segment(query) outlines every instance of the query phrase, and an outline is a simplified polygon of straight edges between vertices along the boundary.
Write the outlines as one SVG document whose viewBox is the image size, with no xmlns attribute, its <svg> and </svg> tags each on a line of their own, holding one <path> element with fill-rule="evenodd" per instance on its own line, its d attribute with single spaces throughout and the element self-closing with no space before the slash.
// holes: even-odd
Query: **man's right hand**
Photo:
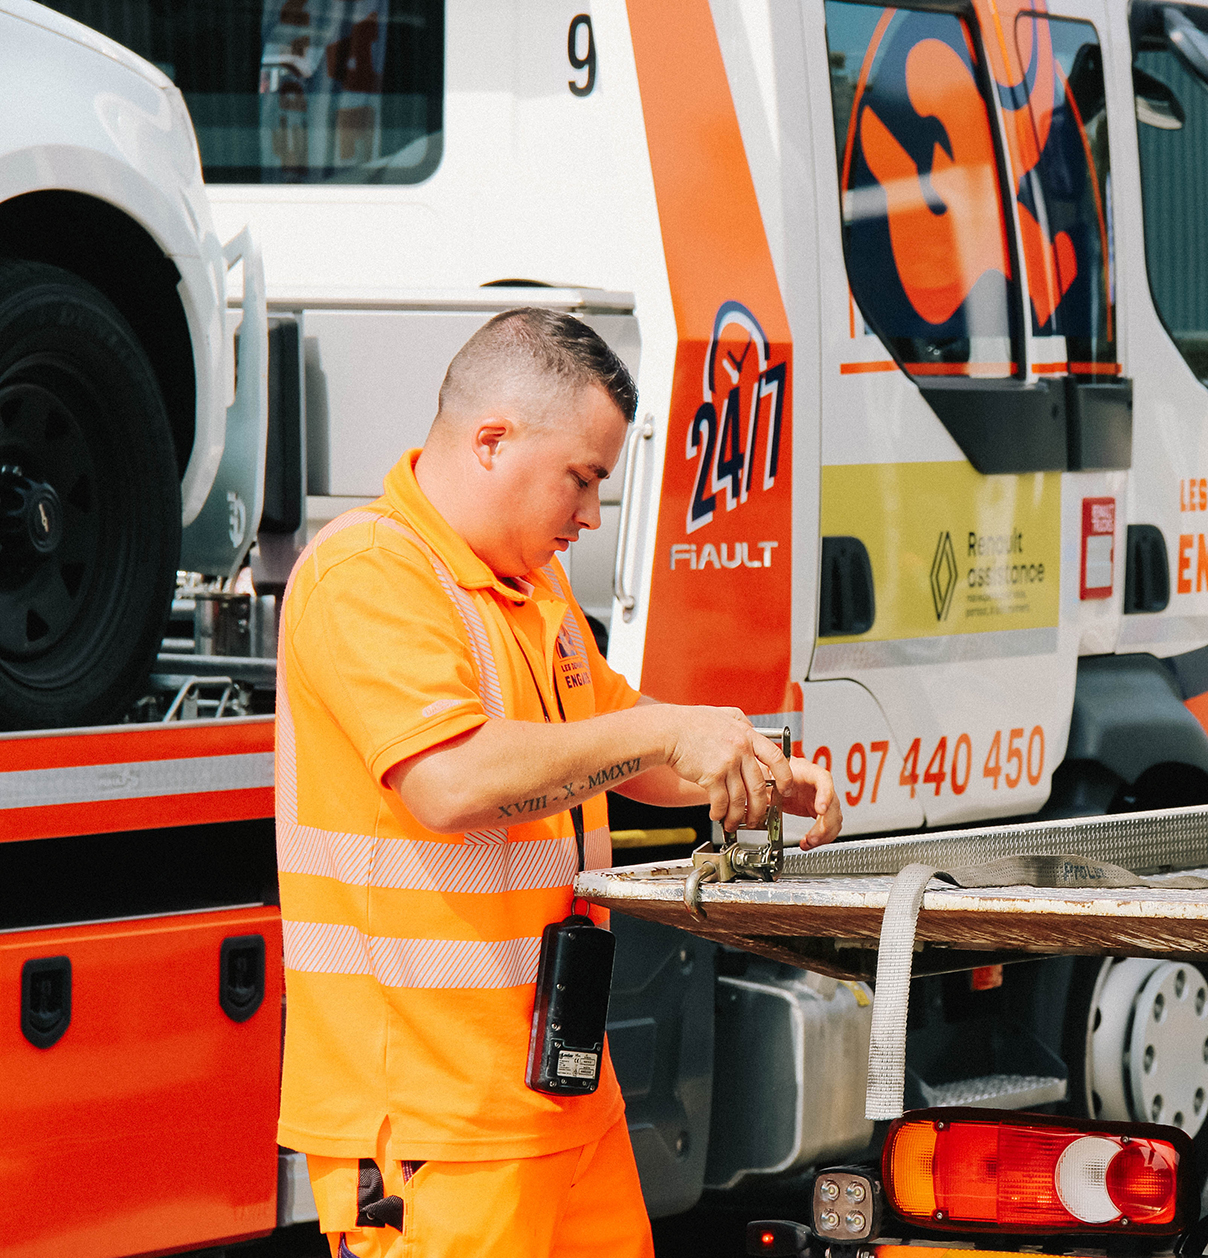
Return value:
<svg viewBox="0 0 1208 1258">
<path fill-rule="evenodd" d="M 708 795 L 711 819 L 720 822 L 725 830 L 731 833 L 744 823 L 758 829 L 770 803 L 769 778 L 784 799 L 791 798 L 795 783 L 789 761 L 775 742 L 756 732 L 740 709 L 697 706 L 660 705 L 670 724 L 666 762 L 681 778 L 700 787 Z"/>
</svg>

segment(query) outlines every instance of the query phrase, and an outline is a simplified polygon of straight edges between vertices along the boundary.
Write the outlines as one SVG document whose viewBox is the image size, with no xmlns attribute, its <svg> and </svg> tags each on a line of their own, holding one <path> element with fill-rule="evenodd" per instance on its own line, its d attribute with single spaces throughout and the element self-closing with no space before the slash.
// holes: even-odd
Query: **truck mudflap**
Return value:
<svg viewBox="0 0 1208 1258">
<path fill-rule="evenodd" d="M 1187 957 L 1202 954 L 1208 933 L 1208 806 L 1143 813 L 972 829 L 908 838 L 892 837 L 786 854 L 775 881 L 699 882 L 689 861 L 586 872 L 576 879 L 577 894 L 611 909 L 688 930 L 702 937 L 843 979 L 876 978 L 866 1109 L 868 1118 L 891 1118 L 902 1112 L 908 996 L 911 976 L 950 971 L 1036 956 L 1111 953 L 1130 956 Z"/>
</svg>

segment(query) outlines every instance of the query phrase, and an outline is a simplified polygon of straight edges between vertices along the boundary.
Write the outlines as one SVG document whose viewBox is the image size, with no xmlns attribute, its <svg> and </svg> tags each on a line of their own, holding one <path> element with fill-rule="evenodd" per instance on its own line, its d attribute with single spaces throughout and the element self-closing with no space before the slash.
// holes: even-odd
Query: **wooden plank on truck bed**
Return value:
<svg viewBox="0 0 1208 1258">
<path fill-rule="evenodd" d="M 1208 954 L 1208 890 L 1142 887 L 1126 889 L 1009 887 L 968 889 L 933 882 L 924 897 L 917 928 L 914 973 L 934 973 L 1041 955 L 1109 953 L 1134 956 L 1183 957 Z M 840 978 L 872 978 L 882 916 L 893 879 L 892 875 L 847 875 L 808 879 L 785 875 L 775 882 L 740 881 L 704 885 L 700 893 L 707 920 L 696 921 L 684 905 L 683 892 L 690 861 L 589 871 L 578 876 L 576 887 L 581 896 L 611 910 L 684 929 L 696 935 Z M 1208 877 L 1208 868 L 1187 871 Z"/>
</svg>

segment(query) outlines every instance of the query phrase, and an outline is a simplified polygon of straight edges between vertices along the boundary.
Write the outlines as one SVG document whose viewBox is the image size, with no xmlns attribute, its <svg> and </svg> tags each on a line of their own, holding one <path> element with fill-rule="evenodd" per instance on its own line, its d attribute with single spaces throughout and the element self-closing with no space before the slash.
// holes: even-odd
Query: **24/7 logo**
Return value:
<svg viewBox="0 0 1208 1258">
<path fill-rule="evenodd" d="M 763 435 L 762 491 L 774 486 L 778 468 L 787 368 L 785 362 L 769 363 L 769 340 L 755 316 L 738 301 L 726 301 L 717 311 L 704 368 L 703 400 L 688 429 L 685 458 L 699 461 L 686 521 L 688 534 L 713 521 L 719 497 L 724 491 L 727 510 L 732 510 L 748 499 L 756 472 L 757 448 Z M 761 415 L 768 419 L 761 434 Z"/>
</svg>

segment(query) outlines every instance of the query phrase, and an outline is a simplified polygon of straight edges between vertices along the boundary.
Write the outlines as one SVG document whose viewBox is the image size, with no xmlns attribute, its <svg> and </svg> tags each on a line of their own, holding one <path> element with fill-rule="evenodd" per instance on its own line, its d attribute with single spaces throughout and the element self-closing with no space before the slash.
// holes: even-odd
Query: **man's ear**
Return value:
<svg viewBox="0 0 1208 1258">
<path fill-rule="evenodd" d="M 482 421 L 472 432 L 471 441 L 475 457 L 485 470 L 491 470 L 499 454 L 501 445 L 512 434 L 512 425 L 505 419 L 491 417 Z"/>
</svg>

